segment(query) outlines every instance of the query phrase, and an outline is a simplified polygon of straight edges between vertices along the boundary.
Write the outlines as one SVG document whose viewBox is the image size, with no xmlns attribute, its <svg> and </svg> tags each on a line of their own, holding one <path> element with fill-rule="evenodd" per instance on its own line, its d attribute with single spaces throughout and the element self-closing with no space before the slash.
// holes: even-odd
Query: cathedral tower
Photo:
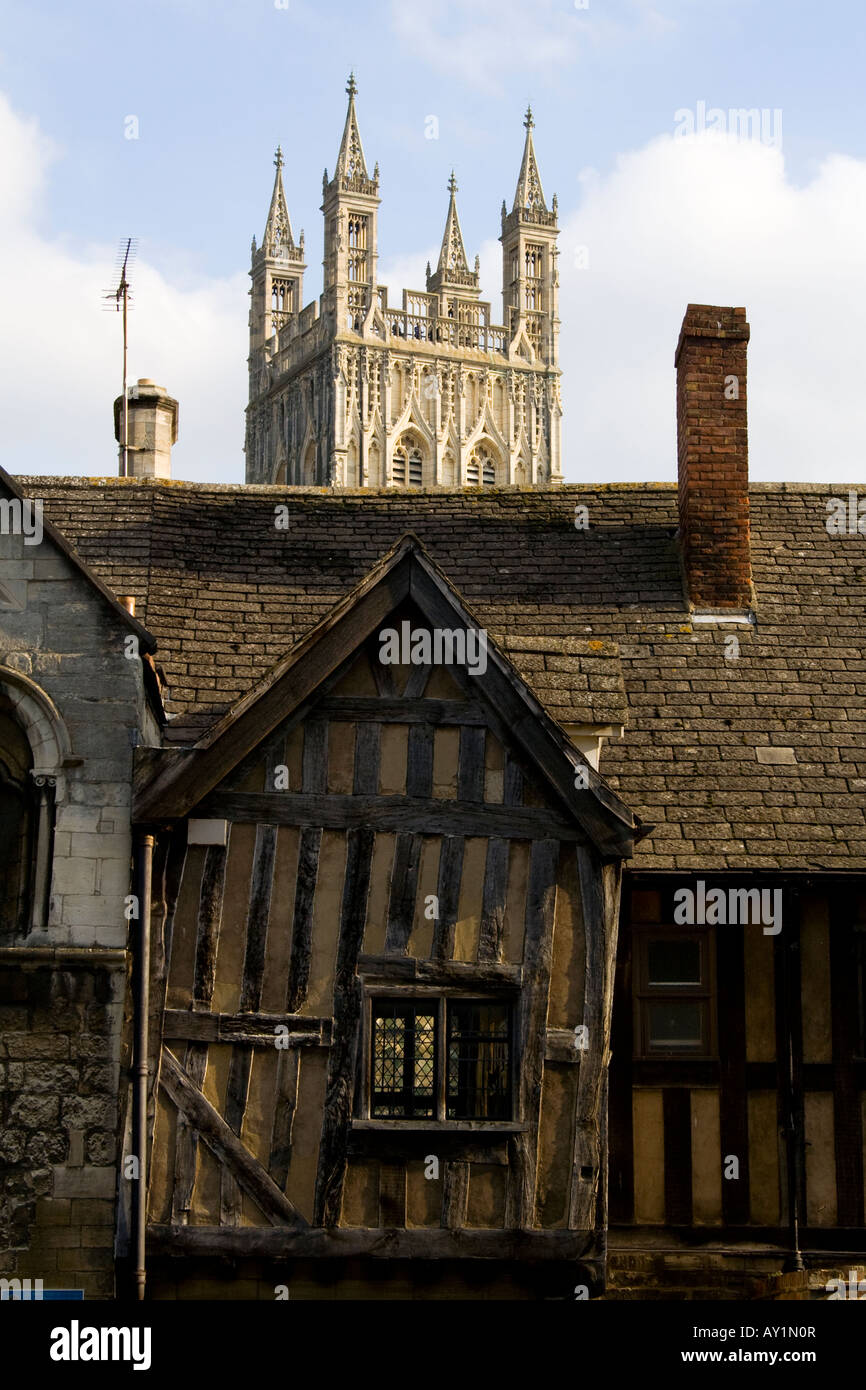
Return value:
<svg viewBox="0 0 866 1390">
<path fill-rule="evenodd" d="M 378 164 L 371 179 L 368 173 L 355 110 L 356 84 L 352 73 L 347 88 L 349 104 L 334 176 L 329 182 L 326 169 L 323 180 L 324 250 L 324 278 L 323 309 L 334 317 L 337 328 L 360 332 L 371 304 L 376 278 L 377 243 Z"/>
<path fill-rule="evenodd" d="M 302 230 L 298 246 L 294 241 L 282 181 L 283 155 L 278 145 L 274 160 L 276 176 L 262 244 L 258 249 L 254 237 L 252 245 L 250 332 L 250 354 L 260 349 L 282 328 L 289 316 L 297 314 L 303 306 L 304 235 Z"/>
<path fill-rule="evenodd" d="M 523 157 L 511 212 L 507 214 L 505 202 L 502 209 L 503 285 L 503 320 L 515 340 L 525 334 L 535 352 L 546 363 L 556 364 L 558 349 L 557 199 L 554 195 L 552 210 L 547 209 L 532 139 L 534 120 L 529 106 L 524 122 L 526 133 Z"/>
<path fill-rule="evenodd" d="M 250 327 L 250 387 L 245 448 L 247 482 L 333 487 L 528 486 L 561 481 L 560 402 L 557 332 L 556 198 L 550 211 L 544 200 L 532 138 L 532 116 L 527 113 L 525 146 L 514 206 L 502 219 L 504 325 L 492 321 L 490 303 L 482 299 L 478 256 L 470 269 L 457 209 L 457 182 L 452 172 L 444 233 L 436 269 L 427 268 L 426 289 L 403 290 L 393 304 L 377 276 L 379 185 L 378 164 L 370 177 L 359 130 L 354 76 L 350 76 L 346 117 L 334 175 L 323 182 L 324 251 L 322 296 L 302 308 L 303 244 L 294 245 L 282 184 L 280 155 L 263 246 L 253 251 Z"/>
</svg>

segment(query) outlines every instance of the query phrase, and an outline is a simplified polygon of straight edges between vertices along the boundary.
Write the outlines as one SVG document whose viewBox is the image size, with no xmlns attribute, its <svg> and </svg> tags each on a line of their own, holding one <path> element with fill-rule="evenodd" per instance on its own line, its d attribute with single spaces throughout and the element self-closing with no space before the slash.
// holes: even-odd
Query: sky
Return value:
<svg viewBox="0 0 866 1390">
<path fill-rule="evenodd" d="M 135 236 L 129 378 L 152 377 L 180 401 L 173 476 L 197 481 L 242 482 L 250 238 L 262 237 L 279 141 L 292 228 L 306 232 L 306 301 L 321 291 L 321 178 L 334 165 L 345 115 L 347 73 L 356 72 L 359 125 L 369 166 L 380 163 L 379 278 L 397 303 L 403 288 L 422 287 L 425 262 L 438 256 L 453 166 L 467 252 L 481 257 L 483 295 L 501 321 L 500 205 L 514 196 L 529 101 L 544 192 L 559 194 L 564 475 L 567 482 L 669 481 L 676 477 L 674 348 L 688 302 L 746 306 L 752 334 L 749 352 L 750 475 L 755 481 L 856 482 L 864 478 L 866 301 L 866 11 L 863 0 L 395 0 L 144 0 L 137 3 L 0 0 L 0 461 L 10 473 L 111 476 L 118 470 L 111 408 L 121 384 L 121 325 L 102 297 L 115 286 L 116 247 Z M 759 112 L 752 129 L 741 128 L 740 109 Z"/>
</svg>

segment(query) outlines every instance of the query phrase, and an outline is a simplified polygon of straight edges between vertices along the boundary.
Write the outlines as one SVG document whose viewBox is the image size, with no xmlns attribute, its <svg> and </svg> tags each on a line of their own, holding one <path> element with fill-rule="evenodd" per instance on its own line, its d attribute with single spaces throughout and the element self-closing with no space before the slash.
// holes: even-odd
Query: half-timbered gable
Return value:
<svg viewBox="0 0 866 1390">
<path fill-rule="evenodd" d="M 413 1260 L 508 1260 L 517 1250 L 562 1266 L 561 1277 L 598 1282 L 605 1198 L 600 1142 L 620 863 L 637 830 L 632 816 L 563 735 L 492 640 L 477 664 L 406 658 L 436 654 L 436 633 L 488 640 L 418 543 L 409 537 L 189 756 L 143 754 L 136 817 L 166 825 L 164 929 L 153 993 L 164 992 L 151 1184 L 150 1226 L 154 1251 L 294 1260 L 328 1256 L 338 1283 L 346 1256 L 371 1257 L 383 1248 Z M 392 662 L 382 661 L 390 635 L 404 639 Z"/>
</svg>

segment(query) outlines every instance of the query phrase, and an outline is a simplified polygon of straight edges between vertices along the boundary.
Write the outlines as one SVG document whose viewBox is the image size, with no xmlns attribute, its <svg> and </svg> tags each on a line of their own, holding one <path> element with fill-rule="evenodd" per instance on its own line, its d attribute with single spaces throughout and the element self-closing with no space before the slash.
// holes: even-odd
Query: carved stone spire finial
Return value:
<svg viewBox="0 0 866 1390">
<path fill-rule="evenodd" d="M 335 178 L 342 179 L 369 181 L 369 177 L 358 127 L 355 106 L 355 98 L 358 89 L 352 72 L 346 88 L 349 100 L 345 124 L 336 166 Z"/>
<path fill-rule="evenodd" d="M 449 205 L 436 273 L 432 276 L 428 275 L 428 289 L 438 289 L 446 285 L 463 288 L 474 294 L 478 288 L 478 273 L 470 271 L 456 205 L 456 194 L 458 186 L 453 168 L 447 184 L 449 195 Z"/>
<path fill-rule="evenodd" d="M 534 122 L 530 106 L 528 107 L 524 123 L 526 133 L 523 156 L 512 211 L 533 212 L 548 212 L 544 197 L 534 149 L 532 133 Z"/>
<path fill-rule="evenodd" d="M 282 255 L 295 249 L 292 231 L 282 181 L 282 170 L 284 163 L 281 147 L 278 144 L 273 161 L 276 171 L 272 196 L 262 245 L 268 255 Z"/>
</svg>

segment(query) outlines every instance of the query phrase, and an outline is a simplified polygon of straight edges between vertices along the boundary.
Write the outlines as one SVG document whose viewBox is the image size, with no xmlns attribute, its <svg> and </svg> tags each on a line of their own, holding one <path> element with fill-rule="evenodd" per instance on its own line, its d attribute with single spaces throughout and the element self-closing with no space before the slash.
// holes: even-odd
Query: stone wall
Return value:
<svg viewBox="0 0 866 1390">
<path fill-rule="evenodd" d="M 104 953 L 97 963 L 90 952 L 61 954 L 53 965 L 22 950 L 4 950 L 0 970 L 0 1275 L 43 1280 L 44 1288 L 83 1289 L 86 1297 L 110 1297 L 114 1291 L 115 1197 L 118 1179 L 119 1037 L 126 975 L 123 952 Z"/>
<path fill-rule="evenodd" d="M 112 1295 L 119 1153 L 127 1087 L 121 1054 L 128 971 L 126 897 L 131 891 L 131 771 L 134 744 L 155 741 L 155 724 L 145 701 L 142 669 L 123 614 L 46 534 L 37 544 L 7 528 L 0 536 L 0 687 L 10 698 L 33 751 L 33 773 L 48 779 L 54 798 L 54 829 L 49 870 L 47 915 L 23 934 L 0 931 L 0 1276 L 42 1278 L 44 1288 L 83 1288 L 88 1298 Z"/>
</svg>

